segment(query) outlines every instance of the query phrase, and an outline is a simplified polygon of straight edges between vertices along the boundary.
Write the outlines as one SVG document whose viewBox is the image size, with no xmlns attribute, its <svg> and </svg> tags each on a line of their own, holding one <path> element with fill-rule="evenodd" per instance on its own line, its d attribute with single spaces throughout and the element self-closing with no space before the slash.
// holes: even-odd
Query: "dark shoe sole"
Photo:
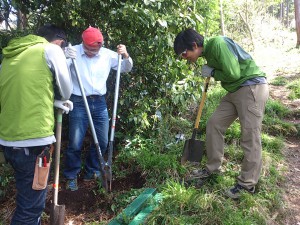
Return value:
<svg viewBox="0 0 300 225">
<path fill-rule="evenodd" d="M 224 192 L 225 196 L 226 196 L 234 200 L 239 200 L 243 192 L 248 193 L 252 195 L 255 193 L 255 188 L 254 191 L 248 190 L 244 188 L 240 190 L 237 194 L 232 193 L 231 190 L 233 188 L 231 188 L 229 189 Z"/>
</svg>

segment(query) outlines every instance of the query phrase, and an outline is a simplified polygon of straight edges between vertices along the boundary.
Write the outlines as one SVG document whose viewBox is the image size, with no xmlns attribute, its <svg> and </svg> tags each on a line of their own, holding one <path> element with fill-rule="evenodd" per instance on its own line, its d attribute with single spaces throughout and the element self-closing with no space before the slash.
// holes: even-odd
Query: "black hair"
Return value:
<svg viewBox="0 0 300 225">
<path fill-rule="evenodd" d="M 38 29 L 37 34 L 39 36 L 43 37 L 49 42 L 51 42 L 57 40 L 65 40 L 63 41 L 67 42 L 66 37 L 66 35 L 63 29 L 55 25 L 51 24 L 46 24 Z"/>
<path fill-rule="evenodd" d="M 192 28 L 189 28 L 185 30 L 180 32 L 176 37 L 174 43 L 174 50 L 177 55 L 181 54 L 183 51 L 188 50 L 193 50 L 193 46 L 195 42 L 198 46 L 203 47 L 203 45 L 204 37 Z"/>
</svg>

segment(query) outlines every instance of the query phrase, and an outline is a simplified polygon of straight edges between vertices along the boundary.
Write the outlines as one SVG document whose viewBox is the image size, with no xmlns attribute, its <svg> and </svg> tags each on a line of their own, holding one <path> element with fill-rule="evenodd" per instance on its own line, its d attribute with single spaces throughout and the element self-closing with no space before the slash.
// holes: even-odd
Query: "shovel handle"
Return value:
<svg viewBox="0 0 300 225">
<path fill-rule="evenodd" d="M 60 158 L 61 142 L 62 124 L 62 120 L 63 110 L 59 108 L 60 109 L 57 109 L 56 128 L 56 138 L 55 151 L 55 155 L 54 174 L 54 182 L 53 186 L 54 190 L 54 205 L 57 205 L 58 199 L 59 178 L 59 174 Z"/>
<path fill-rule="evenodd" d="M 198 110 L 194 130 L 198 129 L 202 112 L 204 105 L 204 104 L 206 97 L 207 92 L 210 79 L 210 77 L 207 77 L 205 81 L 205 84 L 204 89 L 202 93 L 202 97 Z"/>
</svg>

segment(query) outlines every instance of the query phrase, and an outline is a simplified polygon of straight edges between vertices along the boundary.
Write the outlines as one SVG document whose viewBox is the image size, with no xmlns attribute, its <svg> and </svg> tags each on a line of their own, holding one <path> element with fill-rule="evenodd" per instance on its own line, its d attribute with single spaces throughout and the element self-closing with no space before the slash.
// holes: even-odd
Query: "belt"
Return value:
<svg viewBox="0 0 300 225">
<path fill-rule="evenodd" d="M 88 99 L 100 99 L 105 95 L 90 95 L 85 97 Z M 73 93 L 73 96 L 80 98 L 82 98 L 82 96 L 74 95 Z"/>
<path fill-rule="evenodd" d="M 30 153 L 30 152 L 35 155 L 37 155 L 41 153 L 46 147 L 49 147 L 51 150 L 53 147 L 53 145 L 46 145 L 42 146 L 28 147 L 6 147 L 2 146 L 10 151 L 17 151 L 21 150 L 25 152 L 26 155 L 29 155 Z"/>
<path fill-rule="evenodd" d="M 88 99 L 98 99 L 102 98 L 103 95 L 90 95 L 85 97 Z"/>
</svg>

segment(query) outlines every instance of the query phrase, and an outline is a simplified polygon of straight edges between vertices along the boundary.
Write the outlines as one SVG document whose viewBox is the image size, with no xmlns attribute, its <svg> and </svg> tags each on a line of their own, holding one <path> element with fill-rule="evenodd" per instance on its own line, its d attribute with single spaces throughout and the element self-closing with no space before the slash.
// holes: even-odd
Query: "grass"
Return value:
<svg viewBox="0 0 300 225">
<path fill-rule="evenodd" d="M 169 179 L 160 188 L 163 195 L 163 200 L 155 212 L 153 212 L 147 222 L 147 224 L 242 224 L 266 224 L 274 212 L 282 207 L 281 191 L 278 184 L 283 181 L 282 173 L 285 168 L 280 166 L 283 160 L 280 150 L 282 149 L 284 141 L 282 138 L 277 138 L 264 134 L 263 139 L 263 167 L 260 181 L 257 186 L 258 190 L 258 194 L 252 195 L 245 193 L 239 201 L 234 201 L 225 197 L 223 193 L 228 188 L 235 184 L 235 179 L 239 172 L 242 158 L 242 150 L 234 144 L 228 145 L 225 150 L 226 152 L 222 169 L 223 173 L 215 177 L 200 189 L 192 187 L 185 187 L 180 181 Z"/>
<path fill-rule="evenodd" d="M 160 145 L 164 145 L 164 142 L 171 142 L 168 138 L 172 138 L 171 134 L 174 127 L 178 127 L 178 120 L 173 118 L 169 120 L 165 118 L 168 122 L 164 124 L 162 123 L 159 129 L 165 133 L 159 133 L 158 138 L 154 138 L 146 139 L 140 136 L 133 140 L 127 145 L 126 150 L 121 153 L 118 160 L 124 162 L 128 161 L 137 168 L 141 169 L 143 174 L 147 174 L 147 185 L 157 187 L 162 194 L 163 198 L 157 209 L 149 217 L 146 224 L 172 224 L 176 225 L 187 224 L 258 224 L 267 224 L 271 219 L 273 214 L 283 207 L 282 193 L 279 184 L 284 182 L 283 174 L 286 169 L 284 166 L 284 159 L 281 151 L 284 146 L 284 140 L 283 136 L 293 133 L 293 125 L 288 123 L 284 123 L 283 120 L 290 112 L 280 101 L 269 100 L 266 107 L 266 115 L 263 122 L 264 126 L 262 137 L 263 154 L 262 155 L 263 165 L 260 180 L 257 186 L 257 194 L 251 195 L 247 193 L 243 194 L 239 201 L 234 201 L 224 196 L 224 191 L 234 185 L 239 174 L 241 163 L 243 159 L 243 153 L 239 143 L 240 133 L 240 125 L 238 121 L 235 121 L 226 132 L 226 142 L 224 160 L 222 167 L 222 174 L 214 176 L 211 180 L 200 189 L 193 186 L 186 187 L 183 182 L 186 175 L 192 170 L 200 167 L 192 165 L 181 166 L 179 161 L 183 148 L 183 141 L 172 145 L 166 150 L 161 150 Z M 224 93 L 215 85 L 216 92 L 210 92 L 207 101 L 209 105 L 202 119 L 202 129 L 205 129 L 205 125 L 209 116 L 214 110 Z M 206 157 L 204 156 L 201 165 L 205 165 Z M 185 123 L 181 125 L 187 127 L 190 125 Z M 163 127 L 167 124 L 166 129 Z"/>
<path fill-rule="evenodd" d="M 282 119 L 289 114 L 290 110 L 279 101 L 277 100 L 269 99 L 266 105 L 265 113 L 267 117 L 268 116 L 274 118 L 278 118 Z"/>
<path fill-rule="evenodd" d="M 287 87 L 291 91 L 288 97 L 288 98 L 292 100 L 299 99 L 300 99 L 300 79 L 297 79 L 293 81 L 288 84 Z"/>
<path fill-rule="evenodd" d="M 286 78 L 282 76 L 279 76 L 275 78 L 269 83 L 275 86 L 282 86 L 286 85 L 288 81 L 287 78 Z"/>
<path fill-rule="evenodd" d="M 300 80 L 299 78 L 291 81 L 289 81 L 286 77 L 282 76 L 277 76 L 277 77 L 272 80 L 271 80 L 270 84 L 274 85 L 275 86 L 286 86 L 290 91 L 290 93 L 288 97 L 291 100 L 299 99 L 300 97 Z"/>
<path fill-rule="evenodd" d="M 292 123 L 284 120 L 286 117 L 290 117 L 293 112 L 292 112 L 285 106 L 284 106 L 280 101 L 269 99 L 266 105 L 265 115 L 263 121 L 263 131 L 270 134 L 277 136 L 297 135 L 298 131 L 296 126 Z"/>
<path fill-rule="evenodd" d="M 138 169 L 146 178 L 146 187 L 156 187 L 163 197 L 157 208 L 149 217 L 145 224 L 172 224 L 176 225 L 187 224 L 250 224 L 266 224 L 278 210 L 283 208 L 282 193 L 279 184 L 285 181 L 282 175 L 286 169 L 281 151 L 284 145 L 284 136 L 293 133 L 293 126 L 282 120 L 290 114 L 289 110 L 279 102 L 274 100 L 269 100 L 266 107 L 266 114 L 263 124 L 262 144 L 263 148 L 263 165 L 260 180 L 257 186 L 257 194 L 253 195 L 245 193 L 238 202 L 224 197 L 224 191 L 234 185 L 238 176 L 243 155 L 239 142 L 240 132 L 240 124 L 236 120 L 226 132 L 226 142 L 224 159 L 221 175 L 216 175 L 200 189 L 191 186 L 187 188 L 183 182 L 184 178 L 192 170 L 200 167 L 192 165 L 183 166 L 179 163 L 183 148 L 184 141 L 176 143 L 174 137 L 177 132 L 185 129 L 191 132 L 193 124 L 182 119 L 172 116 L 157 124 L 155 132 L 150 137 L 137 136 L 132 139 L 128 139 L 127 143 L 114 162 L 114 170 L 117 176 L 126 177 L 126 174 Z M 132 190 L 127 192 L 123 192 L 114 196 L 114 203 L 110 208 L 116 215 L 129 204 L 142 190 Z M 206 111 L 203 115 L 201 129 L 205 129 L 206 121 L 217 105 L 224 93 L 217 84 L 215 91 L 209 93 L 207 101 Z M 13 179 L 2 174 L 2 186 L 7 187 L 6 179 Z M 127 164 L 126 170 L 118 168 L 119 165 Z M 207 157 L 203 156 L 202 167 L 206 161 Z"/>
</svg>

